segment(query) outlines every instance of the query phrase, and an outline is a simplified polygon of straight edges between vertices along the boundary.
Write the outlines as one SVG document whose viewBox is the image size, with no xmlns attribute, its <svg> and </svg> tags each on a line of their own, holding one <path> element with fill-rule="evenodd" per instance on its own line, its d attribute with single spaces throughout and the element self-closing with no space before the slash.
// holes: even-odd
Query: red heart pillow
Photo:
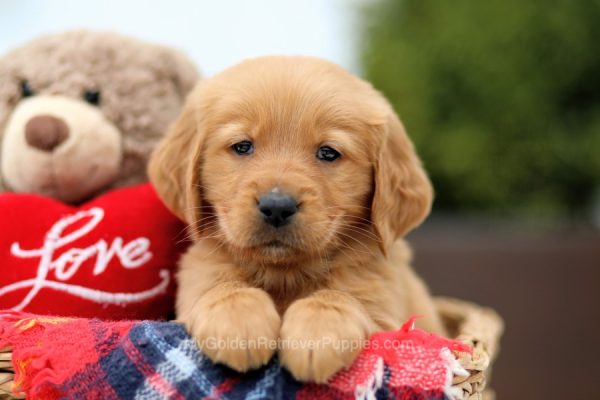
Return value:
<svg viewBox="0 0 600 400">
<path fill-rule="evenodd" d="M 170 317 L 173 310 L 175 286 L 174 273 L 178 259 L 186 244 L 184 225 L 165 208 L 150 185 L 145 184 L 107 193 L 79 207 L 73 207 L 39 195 L 5 193 L 0 195 L 0 308 L 22 310 L 34 313 L 110 319 L 162 319 Z"/>
</svg>

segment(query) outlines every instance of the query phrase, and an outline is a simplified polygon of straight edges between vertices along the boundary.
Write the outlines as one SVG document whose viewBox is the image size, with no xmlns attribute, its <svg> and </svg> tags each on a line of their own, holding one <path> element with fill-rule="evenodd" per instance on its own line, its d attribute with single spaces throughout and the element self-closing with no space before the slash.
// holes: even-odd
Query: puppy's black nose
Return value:
<svg viewBox="0 0 600 400">
<path fill-rule="evenodd" d="M 261 197 L 258 204 L 258 207 L 266 223 L 267 223 L 275 227 L 279 227 L 285 225 L 290 222 L 291 218 L 297 211 L 297 201 L 290 195 L 278 192 L 269 192 Z"/>
</svg>

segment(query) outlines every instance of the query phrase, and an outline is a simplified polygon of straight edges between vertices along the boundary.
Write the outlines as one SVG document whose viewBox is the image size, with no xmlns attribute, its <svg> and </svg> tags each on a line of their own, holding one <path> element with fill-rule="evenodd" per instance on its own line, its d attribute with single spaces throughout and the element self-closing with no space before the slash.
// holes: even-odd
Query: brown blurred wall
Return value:
<svg viewBox="0 0 600 400">
<path fill-rule="evenodd" d="M 494 367 L 491 385 L 500 400 L 537 399 L 600 399 L 600 233 L 590 228 L 566 228 L 543 232 L 529 231 L 513 226 L 500 228 L 492 222 L 433 218 L 408 237 L 415 251 L 415 267 L 428 283 L 434 294 L 454 296 L 490 306 L 497 310 L 505 320 L 506 330 L 501 345 L 501 354 Z"/>
</svg>

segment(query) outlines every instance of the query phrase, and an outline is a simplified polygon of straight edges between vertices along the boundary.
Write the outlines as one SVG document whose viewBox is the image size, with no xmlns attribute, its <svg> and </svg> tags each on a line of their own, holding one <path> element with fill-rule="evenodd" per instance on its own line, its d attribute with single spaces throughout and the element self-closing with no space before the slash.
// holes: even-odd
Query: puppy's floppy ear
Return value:
<svg viewBox="0 0 600 400">
<path fill-rule="evenodd" d="M 181 219 L 190 223 L 194 221 L 193 208 L 200 205 L 195 203 L 197 194 L 194 181 L 197 177 L 194 171 L 194 163 L 197 159 L 197 155 L 200 151 L 200 137 L 198 123 L 191 95 L 183 109 L 165 137 L 153 152 L 149 162 L 148 175 L 159 196 L 170 210 Z"/>
<path fill-rule="evenodd" d="M 375 187 L 371 209 L 371 219 L 380 240 L 380 248 L 385 254 L 392 243 L 422 222 L 430 211 L 433 195 L 433 189 L 410 140 L 407 135 L 397 115 L 392 110 L 383 129 L 383 136 L 377 158 L 374 164 L 374 181 Z"/>
</svg>

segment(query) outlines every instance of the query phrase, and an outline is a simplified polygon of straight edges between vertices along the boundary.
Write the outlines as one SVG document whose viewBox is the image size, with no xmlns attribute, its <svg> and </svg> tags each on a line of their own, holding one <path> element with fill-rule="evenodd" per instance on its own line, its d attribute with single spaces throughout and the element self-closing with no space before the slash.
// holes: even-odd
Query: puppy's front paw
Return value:
<svg viewBox="0 0 600 400">
<path fill-rule="evenodd" d="M 327 298 L 316 298 L 310 297 L 294 302 L 285 313 L 281 330 L 281 347 L 279 351 L 281 362 L 292 374 L 297 380 L 324 383 L 339 370 L 350 366 L 362 348 L 364 342 L 372 331 L 372 323 L 359 304 L 340 304 L 335 301 L 329 302 Z"/>
<path fill-rule="evenodd" d="M 280 317 L 269 295 L 260 289 L 252 288 L 239 288 L 224 296 L 214 299 L 209 295 L 199 301 L 194 308 L 193 314 L 179 319 L 186 324 L 193 337 L 195 337 L 202 352 L 215 362 L 224 364 L 240 372 L 257 368 L 267 363 L 275 352 L 281 321 Z"/>
</svg>

